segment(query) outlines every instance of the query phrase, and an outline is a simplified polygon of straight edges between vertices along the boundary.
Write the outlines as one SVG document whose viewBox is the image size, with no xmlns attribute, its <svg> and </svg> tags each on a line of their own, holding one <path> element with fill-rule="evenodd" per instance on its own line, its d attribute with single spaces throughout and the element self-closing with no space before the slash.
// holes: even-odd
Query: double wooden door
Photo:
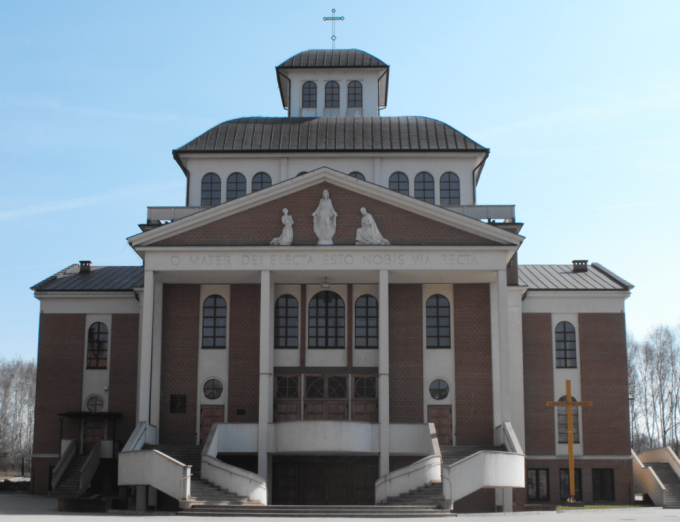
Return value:
<svg viewBox="0 0 680 522">
<path fill-rule="evenodd" d="M 201 434 L 200 443 L 203 444 L 207 441 L 211 428 L 214 423 L 220 423 L 224 422 L 224 405 L 203 405 L 201 408 L 201 415 L 200 432 Z"/>
<path fill-rule="evenodd" d="M 98 442 L 105 439 L 106 420 L 102 418 L 86 418 L 84 422 L 83 445 L 83 454 L 89 454 L 90 452 Z"/>
<path fill-rule="evenodd" d="M 453 438 L 452 421 L 452 410 L 451 406 L 428 406 L 428 423 L 434 423 L 437 433 L 438 439 L 440 446 L 451 446 Z"/>
</svg>

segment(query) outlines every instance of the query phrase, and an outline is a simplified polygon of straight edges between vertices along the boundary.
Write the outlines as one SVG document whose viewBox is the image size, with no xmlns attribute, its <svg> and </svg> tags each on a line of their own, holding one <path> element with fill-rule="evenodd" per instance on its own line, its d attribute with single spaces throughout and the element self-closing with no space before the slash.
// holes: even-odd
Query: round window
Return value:
<svg viewBox="0 0 680 522">
<path fill-rule="evenodd" d="M 449 392 L 449 386 L 444 380 L 438 379 L 432 382 L 429 387 L 429 391 L 432 397 L 437 400 L 442 400 L 448 396 Z"/>
<path fill-rule="evenodd" d="M 103 408 L 104 402 L 102 398 L 98 396 L 91 396 L 87 401 L 87 407 L 88 411 L 92 413 L 96 413 L 101 412 Z"/>
<path fill-rule="evenodd" d="M 204 384 L 203 391 L 206 398 L 211 399 L 215 399 L 219 398 L 222 394 L 223 390 L 223 385 L 219 380 L 215 379 L 210 379 Z"/>
</svg>

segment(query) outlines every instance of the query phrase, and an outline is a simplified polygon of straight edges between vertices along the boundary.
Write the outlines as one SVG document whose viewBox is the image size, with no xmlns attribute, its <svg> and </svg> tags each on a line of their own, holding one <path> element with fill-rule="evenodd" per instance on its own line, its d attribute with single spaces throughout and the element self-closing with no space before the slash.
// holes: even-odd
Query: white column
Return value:
<svg viewBox="0 0 680 522">
<path fill-rule="evenodd" d="M 138 412 L 138 422 L 149 422 L 150 418 L 151 369 L 152 353 L 154 310 L 154 273 L 150 270 L 145 270 L 144 275 L 144 285 L 143 304 L 142 327 L 139 373 L 139 388 L 137 412 Z"/>
<path fill-rule="evenodd" d="M 379 270 L 379 411 L 380 433 L 380 467 L 379 476 L 383 476 L 389 473 L 389 451 L 390 447 L 389 420 L 389 285 L 389 274 L 387 270 Z"/>
<path fill-rule="evenodd" d="M 490 283 L 490 308 L 491 330 L 492 366 L 492 383 L 493 405 L 493 424 L 494 428 L 500 425 L 502 417 L 501 412 L 501 367 L 499 321 L 498 290 L 498 282 Z M 496 445 L 501 443 L 497 440 L 495 440 Z"/>
<path fill-rule="evenodd" d="M 160 413 L 160 393 L 161 371 L 162 328 L 163 294 L 163 283 L 159 282 L 155 282 L 154 286 L 153 331 L 152 350 L 151 373 L 151 388 L 150 423 L 158 428 Z M 159 443 L 156 439 L 155 443 Z"/>
<path fill-rule="evenodd" d="M 523 397 L 513 397 L 510 382 L 510 357 L 508 319 L 508 298 L 506 269 L 498 270 L 497 284 L 499 345 L 501 380 L 501 421 L 512 421 L 511 414 L 511 407 L 513 400 L 519 401 L 523 400 Z"/>
<path fill-rule="evenodd" d="M 265 270 L 261 272 L 260 324 L 260 372 L 259 395 L 258 434 L 258 474 L 266 480 L 268 473 L 268 442 L 269 404 L 271 400 L 272 363 L 271 358 L 271 313 L 273 288 L 270 271 Z"/>
</svg>

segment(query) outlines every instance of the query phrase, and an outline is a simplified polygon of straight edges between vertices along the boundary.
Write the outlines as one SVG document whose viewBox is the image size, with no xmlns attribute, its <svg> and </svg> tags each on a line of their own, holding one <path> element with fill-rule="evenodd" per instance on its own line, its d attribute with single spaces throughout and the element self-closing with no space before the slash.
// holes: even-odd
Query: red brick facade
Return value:
<svg viewBox="0 0 680 522">
<path fill-rule="evenodd" d="M 497 243 L 399 208 L 376 199 L 370 198 L 323 181 L 317 185 L 263 204 L 235 215 L 219 220 L 201 227 L 155 243 L 158 246 L 254 246 L 269 245 L 270 241 L 281 234 L 282 208 L 287 208 L 295 221 L 295 245 L 317 245 L 318 239 L 314 233 L 312 213 L 316 210 L 324 189 L 328 189 L 335 209 L 340 217 L 333 240 L 335 245 L 355 245 L 356 229 L 361 227 L 360 207 L 365 207 L 376 221 L 383 236 L 390 240 L 392 244 L 433 246 L 438 245 L 463 245 L 468 246 L 493 245 Z"/>
<path fill-rule="evenodd" d="M 132 433 L 136 425 L 137 362 L 138 358 L 139 314 L 112 314 L 111 337 L 109 400 L 109 411 L 121 412 L 122 416 L 116 423 L 116 439 L 124 444 Z M 109 437 L 114 436 L 109 429 Z"/>
<path fill-rule="evenodd" d="M 228 422 L 258 423 L 259 400 L 260 305 L 260 285 L 232 285 L 230 290 L 229 331 L 229 388 Z M 237 409 L 245 410 L 245 415 L 237 415 Z"/>
<path fill-rule="evenodd" d="M 200 308 L 200 285 L 184 285 L 166 284 L 163 288 L 163 308 L 160 415 L 159 423 L 160 443 L 191 444 L 196 443 L 196 423 L 198 363 L 198 351 Z M 173 394 L 186 396 L 186 413 L 170 413 L 170 401 Z"/>
<path fill-rule="evenodd" d="M 493 394 L 491 352 L 490 291 L 488 284 L 455 284 L 454 289 L 454 313 L 455 389 L 456 441 L 458 445 L 493 445 Z"/>
<path fill-rule="evenodd" d="M 423 404 L 423 360 L 422 289 L 421 285 L 412 284 L 408 285 L 389 285 L 389 305 L 390 341 L 389 345 L 390 399 L 390 423 L 422 423 L 424 419 Z"/>
</svg>

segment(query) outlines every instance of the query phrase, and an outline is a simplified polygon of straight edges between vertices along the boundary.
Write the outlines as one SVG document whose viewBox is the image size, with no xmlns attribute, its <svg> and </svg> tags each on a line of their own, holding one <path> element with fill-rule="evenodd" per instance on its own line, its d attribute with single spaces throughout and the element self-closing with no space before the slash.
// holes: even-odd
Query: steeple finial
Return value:
<svg viewBox="0 0 680 522">
<path fill-rule="evenodd" d="M 332 16 L 330 17 L 325 17 L 324 16 L 323 21 L 332 21 L 332 38 L 331 36 L 332 44 L 332 48 L 334 51 L 335 47 L 335 43 L 336 39 L 335 32 L 335 21 L 344 21 L 344 16 Z M 336 10 L 337 9 L 332 9 L 332 13 L 335 14 Z"/>
</svg>

